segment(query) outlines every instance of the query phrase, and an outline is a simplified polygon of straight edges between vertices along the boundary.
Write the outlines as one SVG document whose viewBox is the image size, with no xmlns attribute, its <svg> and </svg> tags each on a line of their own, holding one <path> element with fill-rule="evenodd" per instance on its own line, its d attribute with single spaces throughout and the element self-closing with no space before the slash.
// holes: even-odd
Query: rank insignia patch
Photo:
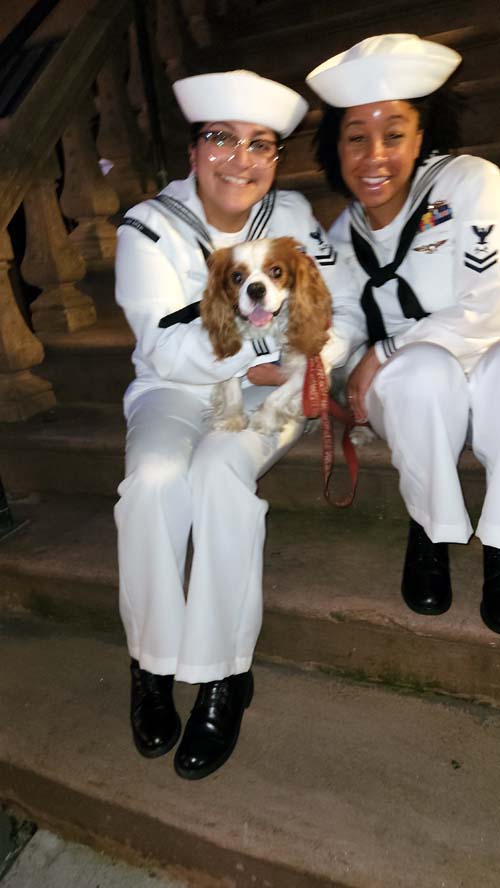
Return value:
<svg viewBox="0 0 500 888">
<path fill-rule="evenodd" d="M 316 230 L 310 233 L 310 237 L 317 242 L 317 252 L 313 256 L 320 266 L 330 266 L 335 264 L 336 260 L 336 254 L 333 248 L 329 242 L 325 241 L 320 226 Z"/>
<path fill-rule="evenodd" d="M 471 228 L 473 233 L 478 240 L 471 252 L 465 252 L 464 257 L 464 263 L 466 267 L 478 273 L 482 273 L 496 264 L 498 260 L 498 250 L 492 250 L 486 241 L 494 228 L 493 224 L 484 227 L 473 225 Z"/>
<path fill-rule="evenodd" d="M 430 229 L 453 218 L 451 208 L 447 202 L 439 200 L 429 204 L 426 211 L 422 216 L 419 225 L 419 231 L 422 232 Z"/>
</svg>

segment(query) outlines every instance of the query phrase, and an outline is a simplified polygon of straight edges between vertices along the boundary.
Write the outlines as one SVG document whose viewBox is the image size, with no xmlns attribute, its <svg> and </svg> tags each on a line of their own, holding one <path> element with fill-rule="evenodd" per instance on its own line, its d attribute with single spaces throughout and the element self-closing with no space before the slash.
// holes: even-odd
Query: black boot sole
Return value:
<svg viewBox="0 0 500 888">
<path fill-rule="evenodd" d="M 188 769 L 184 769 L 174 757 L 174 769 L 179 777 L 192 781 L 202 779 L 219 769 L 229 758 L 234 750 L 238 740 L 244 712 L 250 705 L 253 699 L 254 685 L 252 680 L 240 717 L 232 743 L 219 758 L 204 768 L 198 769 L 194 771 Z"/>
<path fill-rule="evenodd" d="M 165 743 L 152 750 L 142 747 L 133 730 L 132 731 L 134 743 L 137 750 L 143 757 L 153 759 L 167 754 L 177 743 L 180 737 L 182 728 L 180 717 L 178 715 L 174 731 L 168 741 Z"/>
</svg>

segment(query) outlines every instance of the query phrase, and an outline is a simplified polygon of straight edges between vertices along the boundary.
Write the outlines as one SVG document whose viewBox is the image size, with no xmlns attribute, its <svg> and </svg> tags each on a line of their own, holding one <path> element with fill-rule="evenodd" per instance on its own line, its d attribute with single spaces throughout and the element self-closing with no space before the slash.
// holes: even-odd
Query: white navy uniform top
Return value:
<svg viewBox="0 0 500 888">
<path fill-rule="evenodd" d="M 432 157 L 417 170 L 408 199 L 400 212 L 390 224 L 379 230 L 372 230 L 366 221 L 361 207 L 356 201 L 340 215 L 329 231 L 329 238 L 338 256 L 335 272 L 334 307 L 335 346 L 333 352 L 335 366 L 341 366 L 362 343 L 370 344 L 366 317 L 359 299 L 370 277 L 360 264 L 354 250 L 352 227 L 369 243 L 381 268 L 393 260 L 402 230 L 420 200 L 429 192 L 416 233 L 396 273 L 409 284 L 422 307 L 422 318 L 405 317 L 398 296 L 398 280 L 392 279 L 371 290 L 382 317 L 386 336 L 375 344 L 376 355 L 382 364 L 399 349 L 410 343 L 429 342 L 444 347 L 458 359 L 466 373 L 470 372 L 480 358 L 500 337 L 500 170 L 493 164 L 481 158 L 466 155 L 457 157 Z"/>
<path fill-rule="evenodd" d="M 245 228 L 234 234 L 225 234 L 208 225 L 202 205 L 197 195 L 195 178 L 192 173 L 187 179 L 171 182 L 158 196 L 165 204 L 152 200 L 144 201 L 128 211 L 118 232 L 116 267 L 116 300 L 123 310 L 136 339 L 136 346 L 133 355 L 136 377 L 125 394 L 124 405 L 126 416 L 131 404 L 139 394 L 152 388 L 173 387 L 193 392 L 209 401 L 213 384 L 243 373 L 253 364 L 274 360 L 279 356 L 270 337 L 256 343 L 244 342 L 239 352 L 230 358 L 216 360 L 208 336 L 198 317 L 188 323 L 176 323 L 164 328 L 158 326 L 160 321 L 175 312 L 199 301 L 207 283 L 206 253 L 212 249 L 259 237 L 294 236 L 316 260 L 329 289 L 333 290 L 334 253 L 307 200 L 299 193 L 288 191 L 272 191 L 253 207 Z M 164 199 L 175 199 L 181 218 L 184 206 L 195 216 L 185 220 L 168 212 L 168 200 Z"/>
</svg>

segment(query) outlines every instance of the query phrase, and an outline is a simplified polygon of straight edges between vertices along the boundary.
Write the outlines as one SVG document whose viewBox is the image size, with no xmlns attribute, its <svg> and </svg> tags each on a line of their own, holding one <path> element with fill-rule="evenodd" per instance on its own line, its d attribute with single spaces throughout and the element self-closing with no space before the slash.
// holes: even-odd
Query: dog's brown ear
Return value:
<svg viewBox="0 0 500 888">
<path fill-rule="evenodd" d="M 327 287 L 313 259 L 299 250 L 294 250 L 295 271 L 294 276 L 294 285 L 289 298 L 289 314 L 288 339 L 291 347 L 309 357 L 319 354 L 328 337 L 327 333 L 332 321 L 332 299 Z"/>
<path fill-rule="evenodd" d="M 215 251 L 209 256 L 207 261 L 209 272 L 207 286 L 203 294 L 200 306 L 200 313 L 203 325 L 207 329 L 214 352 L 218 359 L 229 357 L 237 353 L 241 347 L 241 340 L 236 327 L 235 314 L 237 295 L 236 286 L 228 279 L 233 260 L 231 248 L 224 248 Z"/>
</svg>

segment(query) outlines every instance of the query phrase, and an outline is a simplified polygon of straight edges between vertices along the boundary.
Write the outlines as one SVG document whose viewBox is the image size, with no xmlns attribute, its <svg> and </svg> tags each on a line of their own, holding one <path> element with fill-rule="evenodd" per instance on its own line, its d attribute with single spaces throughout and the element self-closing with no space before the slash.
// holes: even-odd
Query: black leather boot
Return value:
<svg viewBox="0 0 500 888">
<path fill-rule="evenodd" d="M 449 567 L 448 543 L 433 543 L 427 536 L 423 528 L 410 518 L 408 541 L 402 583 L 402 596 L 408 607 L 417 613 L 425 615 L 438 615 L 447 611 L 451 605 L 452 595 Z"/>
<path fill-rule="evenodd" d="M 483 596 L 480 608 L 481 617 L 488 628 L 494 632 L 500 634 L 500 549 L 488 546 L 483 546 L 484 581 L 483 586 Z"/>
<path fill-rule="evenodd" d="M 181 722 L 175 707 L 172 694 L 173 676 L 156 675 L 141 669 L 138 662 L 132 658 L 131 663 L 131 722 L 134 741 L 139 752 L 145 757 L 152 758 L 165 754 L 176 744 L 181 732 Z"/>
<path fill-rule="evenodd" d="M 253 695 L 253 677 L 251 671 L 237 675 L 233 675 L 218 681 L 201 684 L 196 700 L 174 759 L 175 770 L 179 776 L 192 780 L 203 778 L 219 768 L 230 756 L 237 742 L 244 709 L 249 706 Z"/>
</svg>

